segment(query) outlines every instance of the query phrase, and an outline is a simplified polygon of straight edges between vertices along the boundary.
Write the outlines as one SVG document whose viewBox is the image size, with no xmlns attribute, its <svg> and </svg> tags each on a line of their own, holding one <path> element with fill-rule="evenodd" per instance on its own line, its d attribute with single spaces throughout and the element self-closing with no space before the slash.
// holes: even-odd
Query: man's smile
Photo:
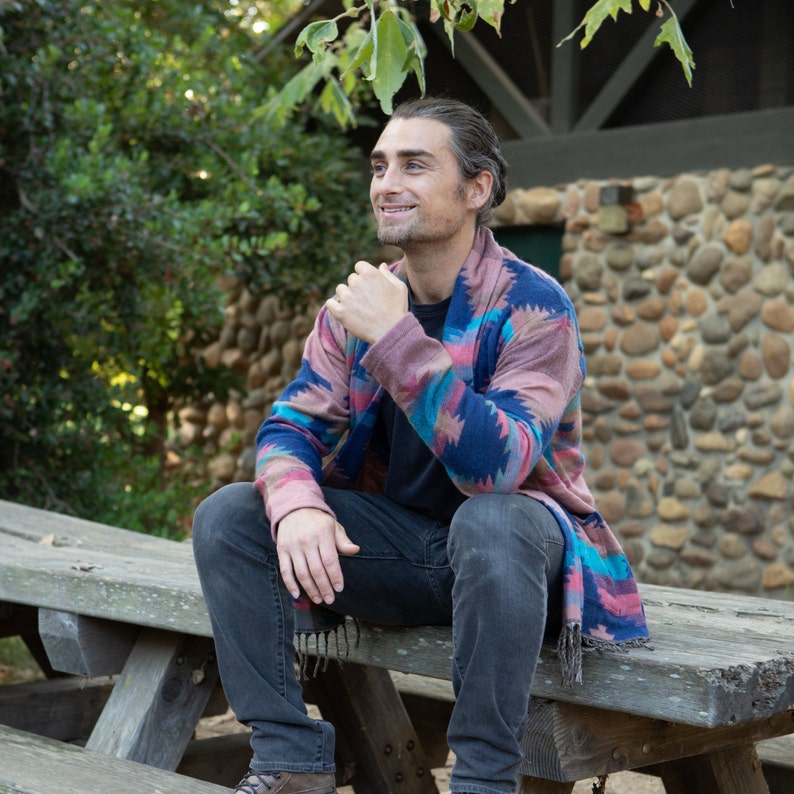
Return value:
<svg viewBox="0 0 794 794">
<path fill-rule="evenodd" d="M 382 205 L 378 208 L 382 214 L 389 215 L 394 215 L 408 212 L 415 208 L 415 205 Z"/>
</svg>

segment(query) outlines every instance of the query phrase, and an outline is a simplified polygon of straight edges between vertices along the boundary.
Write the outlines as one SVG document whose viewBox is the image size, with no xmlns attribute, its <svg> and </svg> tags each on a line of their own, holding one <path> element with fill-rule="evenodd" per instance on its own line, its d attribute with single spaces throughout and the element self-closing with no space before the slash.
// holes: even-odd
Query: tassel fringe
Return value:
<svg viewBox="0 0 794 794">
<path fill-rule="evenodd" d="M 332 654 L 329 647 L 334 646 L 334 657 L 341 665 L 348 659 L 351 641 L 349 636 L 347 620 L 339 625 L 329 630 L 312 632 L 304 631 L 296 632 L 297 641 L 296 652 L 298 663 L 298 674 L 300 680 L 307 680 L 327 670 Z M 353 647 L 358 648 L 360 641 L 360 628 L 357 620 L 352 619 L 352 623 L 355 629 Z M 310 657 L 316 657 L 310 673 Z"/>
<path fill-rule="evenodd" d="M 573 623 L 564 626 L 558 639 L 557 652 L 560 661 L 562 685 L 568 687 L 583 683 L 582 666 L 583 654 L 593 652 L 604 653 L 608 652 L 625 653 L 630 649 L 643 647 L 653 651 L 653 646 L 649 644 L 648 638 L 641 637 L 623 641 L 609 641 L 586 635 L 582 635 L 580 624 Z"/>
</svg>

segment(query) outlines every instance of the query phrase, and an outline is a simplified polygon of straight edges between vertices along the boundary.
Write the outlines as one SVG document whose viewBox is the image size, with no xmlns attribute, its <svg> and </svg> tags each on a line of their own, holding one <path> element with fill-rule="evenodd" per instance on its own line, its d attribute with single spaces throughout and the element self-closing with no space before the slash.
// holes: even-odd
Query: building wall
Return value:
<svg viewBox="0 0 794 794">
<path fill-rule="evenodd" d="M 792 364 L 794 320 L 794 167 L 761 166 L 756 169 L 685 174 L 673 179 L 641 178 L 617 186 L 588 180 L 552 188 L 514 189 L 495 216 L 496 225 L 552 224 L 564 228 L 560 278 L 575 304 L 585 346 L 588 374 L 583 391 L 584 426 L 589 482 L 601 510 L 622 541 L 641 581 L 789 598 L 794 580 L 794 383 Z M 213 485 L 252 478 L 254 434 L 271 404 L 297 367 L 310 320 L 279 308 L 273 297 L 255 300 L 238 286 L 232 292 L 223 337 L 204 354 L 210 363 L 222 361 L 246 373 L 248 392 L 227 402 L 190 407 L 181 412 L 180 444 L 201 443 L 206 448 Z"/>
</svg>

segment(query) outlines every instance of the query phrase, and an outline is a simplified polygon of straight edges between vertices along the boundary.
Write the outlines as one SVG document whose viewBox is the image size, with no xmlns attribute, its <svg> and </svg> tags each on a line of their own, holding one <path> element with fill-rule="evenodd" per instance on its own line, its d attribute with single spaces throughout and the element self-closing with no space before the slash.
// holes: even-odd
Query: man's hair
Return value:
<svg viewBox="0 0 794 794">
<path fill-rule="evenodd" d="M 485 170 L 492 174 L 493 180 L 490 198 L 480 210 L 477 219 L 478 225 L 484 225 L 491 210 L 503 202 L 506 196 L 506 179 L 508 166 L 501 152 L 499 141 L 493 126 L 482 114 L 471 106 L 457 100 L 441 98 L 424 98 L 405 102 L 396 107 L 391 118 L 396 119 L 424 118 L 438 121 L 450 128 L 450 143 L 451 149 L 458 162 L 461 175 L 465 179 L 473 179 Z"/>
</svg>

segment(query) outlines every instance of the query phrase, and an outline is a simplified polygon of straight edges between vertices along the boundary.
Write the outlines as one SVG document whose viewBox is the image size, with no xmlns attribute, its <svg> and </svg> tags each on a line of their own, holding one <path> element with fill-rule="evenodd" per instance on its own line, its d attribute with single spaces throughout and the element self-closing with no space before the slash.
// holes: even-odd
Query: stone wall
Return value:
<svg viewBox="0 0 794 794">
<path fill-rule="evenodd" d="M 794 167 L 762 166 L 756 169 L 688 174 L 671 179 L 643 178 L 622 185 L 590 181 L 556 187 L 513 190 L 494 216 L 496 225 L 557 224 L 564 227 L 561 280 L 577 307 L 589 372 L 583 391 L 584 427 L 589 481 L 602 512 L 621 538 L 640 579 L 650 582 L 787 597 L 794 582 L 794 383 L 791 360 L 794 319 Z M 181 411 L 180 443 L 204 443 L 214 487 L 231 480 L 251 479 L 254 435 L 264 415 L 297 366 L 310 320 L 280 309 L 272 297 L 257 301 L 237 286 L 232 292 L 223 337 L 204 354 L 210 363 L 222 361 L 245 372 L 248 392 L 224 404 L 209 402 Z"/>
</svg>

